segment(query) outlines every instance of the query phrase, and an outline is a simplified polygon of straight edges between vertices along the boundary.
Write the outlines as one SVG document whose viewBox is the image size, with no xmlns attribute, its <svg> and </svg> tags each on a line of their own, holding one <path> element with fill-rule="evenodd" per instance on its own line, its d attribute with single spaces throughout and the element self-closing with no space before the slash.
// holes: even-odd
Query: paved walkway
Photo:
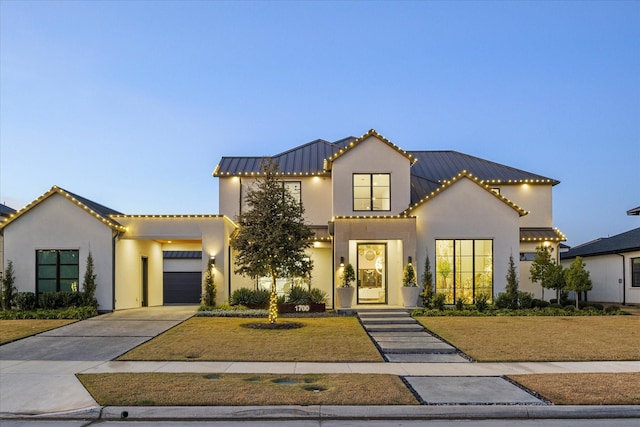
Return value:
<svg viewBox="0 0 640 427">
<path fill-rule="evenodd" d="M 426 331 L 377 331 L 380 324 L 394 324 L 390 319 L 406 316 L 394 315 L 376 323 L 376 315 L 362 322 L 385 356 L 410 356 L 408 361 L 381 363 L 237 362 L 120 362 L 112 359 L 191 316 L 196 307 L 158 307 L 146 309 L 121 311 L 80 322 L 0 347 L 0 420 L 36 416 L 97 419 L 101 418 L 117 418 L 125 410 L 131 419 L 245 419 L 260 416 L 268 419 L 322 417 L 344 418 L 371 417 L 410 419 L 443 419 L 445 413 L 456 416 L 504 418 L 508 417 L 530 418 L 552 413 L 563 418 L 571 414 L 596 418 L 625 417 L 640 417 L 640 406 L 622 407 L 560 407 L 550 405 L 499 377 L 513 374 L 584 372 L 640 372 L 640 362 L 576 362 L 516 363 L 471 363 L 466 359 L 449 362 L 428 360 L 435 355 L 460 356 L 448 346 L 439 346 Z M 304 374 L 309 373 L 350 373 L 389 374 L 403 376 L 427 406 L 404 407 L 281 407 L 133 408 L 101 408 L 76 379 L 75 373 L 107 373 L 112 372 L 180 372 Z M 406 338 L 414 338 L 417 349 L 408 347 Z M 402 336 L 414 332 L 427 335 Z M 425 357 L 423 362 L 414 357 Z"/>
</svg>

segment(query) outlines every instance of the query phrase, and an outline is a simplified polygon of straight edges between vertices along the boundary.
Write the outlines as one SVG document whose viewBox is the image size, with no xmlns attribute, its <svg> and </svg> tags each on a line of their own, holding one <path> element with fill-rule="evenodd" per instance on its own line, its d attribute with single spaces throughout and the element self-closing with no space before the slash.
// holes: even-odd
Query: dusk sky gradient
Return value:
<svg viewBox="0 0 640 427">
<path fill-rule="evenodd" d="M 127 214 L 218 213 L 217 181 L 211 174 L 222 156 L 273 155 L 318 138 L 332 141 L 348 136 L 359 136 L 372 128 L 405 150 L 455 150 L 562 181 L 553 190 L 554 223 L 573 246 L 640 226 L 640 217 L 626 215 L 626 211 L 640 205 L 640 1 L 519 2 L 399 2 L 29 1 L 0 0 L 0 201 L 18 210 L 55 185 Z"/>
</svg>

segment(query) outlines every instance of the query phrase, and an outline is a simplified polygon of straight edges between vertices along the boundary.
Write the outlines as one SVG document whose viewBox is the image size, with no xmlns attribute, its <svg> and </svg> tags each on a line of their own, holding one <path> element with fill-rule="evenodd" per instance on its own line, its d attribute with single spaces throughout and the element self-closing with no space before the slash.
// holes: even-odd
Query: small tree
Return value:
<svg viewBox="0 0 640 427">
<path fill-rule="evenodd" d="M 349 263 L 345 265 L 341 279 L 342 285 L 344 287 L 350 287 L 352 282 L 355 280 L 355 272 L 353 266 Z"/>
<path fill-rule="evenodd" d="M 541 284 L 544 288 L 555 289 L 558 303 L 560 303 L 562 290 L 565 288 L 565 282 L 564 269 L 562 265 L 558 264 L 551 264 L 546 270 L 542 279 Z"/>
<path fill-rule="evenodd" d="M 12 303 L 16 289 L 14 285 L 15 281 L 15 277 L 14 273 L 13 264 L 10 259 L 7 264 L 7 268 L 5 272 L 4 276 L 2 280 L 2 309 L 7 310 L 11 309 Z"/>
<path fill-rule="evenodd" d="M 506 296 L 507 300 L 507 308 L 516 310 L 518 308 L 519 282 L 516 271 L 514 261 L 512 253 L 509 258 L 508 271 L 506 278 L 507 283 L 505 291 Z"/>
<path fill-rule="evenodd" d="M 581 292 L 586 292 L 592 289 L 592 283 L 589 276 L 591 274 L 583 267 L 587 266 L 583 262 L 581 257 L 577 256 L 568 268 L 564 272 L 564 276 L 566 284 L 565 289 L 574 291 L 576 294 L 576 308 L 579 308 L 579 296 Z"/>
<path fill-rule="evenodd" d="M 213 275 L 214 264 L 211 258 L 208 263 L 207 270 L 205 277 L 205 283 L 204 292 L 201 299 L 202 304 L 209 307 L 212 307 L 216 305 L 216 296 L 217 292 L 215 282 L 214 273 Z"/>
<path fill-rule="evenodd" d="M 301 203 L 294 198 L 277 178 L 279 171 L 277 163 L 265 159 L 262 163 L 263 174 L 247 192 L 245 199 L 248 208 L 235 218 L 239 226 L 238 232 L 232 240 L 231 245 L 236 252 L 236 273 L 254 278 L 267 276 L 271 278 L 271 288 L 268 319 L 271 324 L 276 323 L 278 315 L 276 282 L 279 277 L 300 276 L 313 269 L 313 262 L 307 257 L 305 250 L 311 246 L 314 233 L 304 222 L 304 209 Z"/>
<path fill-rule="evenodd" d="M 407 264 L 407 265 L 404 270 L 403 277 L 403 286 L 408 287 L 416 287 L 417 285 L 416 280 L 415 269 L 414 269 L 412 264 Z"/>
<path fill-rule="evenodd" d="M 97 300 L 95 297 L 95 293 L 97 286 L 96 280 L 97 276 L 94 272 L 94 262 L 92 256 L 91 251 L 89 251 L 86 262 L 86 266 L 85 273 L 83 281 L 83 293 L 82 297 L 83 301 L 83 305 L 97 307 L 98 305 Z"/>
<path fill-rule="evenodd" d="M 550 266 L 554 264 L 551 258 L 551 253 L 553 252 L 553 248 L 541 245 L 536 248 L 536 254 L 530 268 L 530 278 L 533 283 L 540 283 L 543 289 L 543 294 L 545 287 L 543 283 L 543 279 L 546 271 Z"/>
<path fill-rule="evenodd" d="M 435 291 L 433 285 L 433 275 L 431 269 L 429 256 L 427 255 L 425 262 L 425 268 L 423 273 L 421 277 L 421 283 L 423 290 L 420 295 L 423 301 L 423 306 L 426 308 L 432 308 Z"/>
</svg>

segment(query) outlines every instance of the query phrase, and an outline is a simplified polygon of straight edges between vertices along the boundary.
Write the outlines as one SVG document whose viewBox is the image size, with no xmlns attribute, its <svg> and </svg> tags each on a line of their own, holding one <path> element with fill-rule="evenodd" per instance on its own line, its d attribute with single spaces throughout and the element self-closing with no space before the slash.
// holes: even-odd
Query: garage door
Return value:
<svg viewBox="0 0 640 427">
<path fill-rule="evenodd" d="M 202 284 L 201 272 L 164 272 L 163 277 L 164 304 L 199 304 L 201 295 L 201 282 Z"/>
</svg>

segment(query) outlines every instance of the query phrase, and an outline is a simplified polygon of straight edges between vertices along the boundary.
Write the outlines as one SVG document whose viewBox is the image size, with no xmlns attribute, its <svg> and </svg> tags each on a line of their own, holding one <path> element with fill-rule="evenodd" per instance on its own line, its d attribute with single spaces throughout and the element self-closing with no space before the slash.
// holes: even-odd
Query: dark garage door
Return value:
<svg viewBox="0 0 640 427">
<path fill-rule="evenodd" d="M 163 304 L 197 304 L 200 302 L 201 290 L 201 272 L 164 272 L 163 277 L 163 289 L 164 293 Z"/>
</svg>

